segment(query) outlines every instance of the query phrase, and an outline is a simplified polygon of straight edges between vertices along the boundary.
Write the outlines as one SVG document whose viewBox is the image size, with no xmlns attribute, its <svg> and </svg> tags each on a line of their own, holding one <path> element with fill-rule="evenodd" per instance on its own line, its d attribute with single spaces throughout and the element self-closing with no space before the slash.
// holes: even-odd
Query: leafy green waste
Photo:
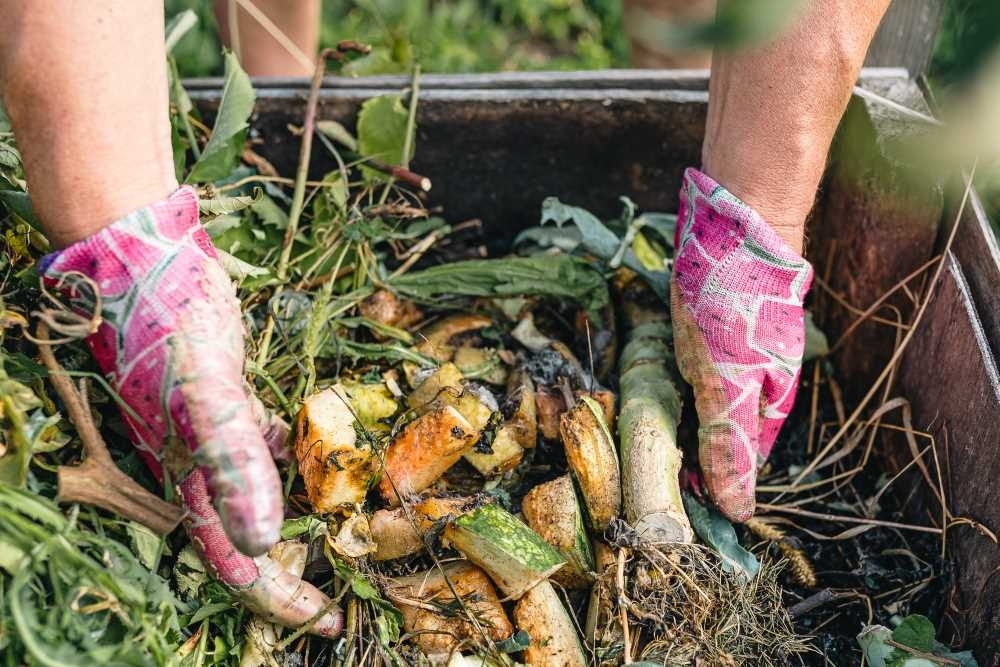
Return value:
<svg viewBox="0 0 1000 667">
<path fill-rule="evenodd" d="M 682 493 L 685 510 L 695 531 L 701 540 L 717 552 L 722 559 L 724 569 L 735 572 L 747 580 L 756 576 L 760 568 L 760 564 L 756 557 L 740 545 L 738 537 L 732 525 L 718 510 L 704 506 L 688 493 Z"/>
<path fill-rule="evenodd" d="M 389 280 L 388 285 L 399 294 L 420 303 L 446 306 L 454 301 L 454 296 L 471 297 L 551 296 L 570 299 L 581 305 L 596 323 L 603 321 L 603 312 L 610 299 L 606 282 L 602 274 L 586 261 L 565 255 L 550 256 L 517 257 L 487 260 L 472 260 L 439 265 L 420 271 L 410 272 Z"/>
<path fill-rule="evenodd" d="M 230 174 L 243 150 L 248 128 L 248 120 L 254 108 L 255 95 L 249 78 L 240 66 L 234 53 L 228 52 L 224 55 L 225 65 L 224 84 L 220 104 L 211 137 L 187 177 L 187 182 L 209 182 L 224 178 Z"/>
<path fill-rule="evenodd" d="M 857 640 L 864 653 L 867 664 L 871 667 L 935 667 L 957 664 L 963 667 L 979 667 L 971 651 L 954 652 L 947 646 L 936 640 L 934 625 L 924 615 L 912 614 L 902 619 L 898 619 L 898 624 L 893 630 L 881 625 L 869 625 L 858 635 Z"/>
<path fill-rule="evenodd" d="M 587 252 L 604 261 L 613 269 L 624 266 L 641 275 L 659 296 L 666 299 L 669 289 L 669 274 L 665 269 L 664 257 L 657 258 L 657 254 L 647 238 L 641 235 L 640 229 L 651 219 L 657 221 L 651 228 L 662 232 L 663 228 L 659 223 L 660 218 L 634 217 L 635 205 L 626 198 L 622 198 L 626 208 L 621 220 L 626 228 L 620 237 L 607 225 L 585 209 L 565 204 L 555 197 L 547 197 L 542 204 L 541 225 L 552 222 L 561 227 L 567 223 L 572 223 L 579 230 L 581 247 Z M 637 249 L 642 253 L 641 259 L 637 254 Z M 642 239 L 636 244 L 636 238 Z"/>
<path fill-rule="evenodd" d="M 364 102 L 358 116 L 357 127 L 359 149 L 364 156 L 389 165 L 399 165 L 408 163 L 414 154 L 413 141 L 408 155 L 402 155 L 406 142 L 408 112 L 399 94 L 377 96 Z M 364 172 L 369 179 L 379 178 L 379 173 L 365 167 Z"/>
</svg>

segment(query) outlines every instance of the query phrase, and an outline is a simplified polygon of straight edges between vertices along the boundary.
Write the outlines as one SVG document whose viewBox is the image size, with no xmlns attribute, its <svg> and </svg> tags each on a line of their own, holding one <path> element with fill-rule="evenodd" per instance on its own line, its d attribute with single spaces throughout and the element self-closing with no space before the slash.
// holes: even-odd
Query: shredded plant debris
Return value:
<svg viewBox="0 0 1000 667">
<path fill-rule="evenodd" d="M 330 640 L 275 626 L 236 605 L 229 590 L 211 579 L 181 530 L 163 537 L 99 495 L 82 504 L 59 495 L 60 471 L 108 450 L 119 468 L 159 502 L 174 500 L 149 475 L 125 439 L 114 391 L 97 373 L 80 339 L 90 324 L 70 321 L 38 284 L 37 261 L 50 249 L 31 212 L 18 152 L 0 115 L 0 196 L 4 242 L 0 263 L 0 664 L 482 665 L 690 665 L 857 664 L 863 652 L 869 665 L 976 664 L 938 641 L 951 584 L 944 536 L 955 522 L 988 531 L 949 512 L 935 443 L 909 427 L 906 403 L 884 391 L 883 403 L 847 417 L 822 334 L 815 330 L 798 408 L 761 479 L 758 518 L 734 527 L 692 488 L 656 470 L 677 470 L 694 441 L 690 401 L 675 369 L 666 296 L 674 222 L 672 215 L 639 211 L 625 198 L 620 219 L 604 221 L 553 198 L 541 203 L 541 223 L 516 237 L 509 256 L 486 257 L 479 227 L 451 223 L 426 208 L 427 179 L 408 170 L 414 152 L 419 70 L 407 91 L 374 99 L 362 107 L 356 132 L 316 116 L 317 72 L 302 129 L 302 154 L 294 180 L 264 174 L 249 121 L 254 92 L 234 58 L 227 58 L 226 88 L 211 131 L 174 79 L 171 106 L 178 178 L 199 187 L 203 220 L 238 288 L 250 342 L 246 377 L 265 405 L 293 426 L 289 460 L 278 462 L 285 482 L 287 520 L 271 557 L 319 587 L 346 610 L 345 632 Z M 883 434 L 908 437 L 935 522 L 908 524 L 906 486 L 881 471 L 872 453 Z M 340 166 L 319 181 L 307 181 L 314 135 Z M 332 65 L 348 61 L 360 45 L 346 45 L 323 56 Z M 94 445 L 81 421 L 100 433 Z M 54 332 L 46 340 L 37 312 Z"/>
</svg>

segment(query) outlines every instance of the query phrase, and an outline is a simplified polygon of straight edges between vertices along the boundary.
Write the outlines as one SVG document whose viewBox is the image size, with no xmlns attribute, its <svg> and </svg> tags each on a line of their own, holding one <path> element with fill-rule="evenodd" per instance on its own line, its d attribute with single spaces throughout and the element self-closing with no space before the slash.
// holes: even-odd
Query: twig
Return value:
<svg viewBox="0 0 1000 667">
<path fill-rule="evenodd" d="M 836 522 L 851 523 L 901 529 L 934 534 L 941 534 L 944 529 L 927 526 L 923 526 L 873 519 L 869 519 L 826 513 L 822 513 L 781 505 L 772 505 L 764 503 L 758 503 L 757 507 L 762 510 L 774 512 L 785 513 Z"/>
<path fill-rule="evenodd" d="M 913 338 L 934 295 L 938 281 L 943 272 L 963 214 L 968 201 L 978 163 L 974 163 L 970 172 L 966 177 L 966 185 L 961 202 L 956 213 L 955 220 L 942 252 L 940 259 L 929 283 L 923 300 L 901 342 L 869 390 L 847 420 L 818 454 L 794 479 L 790 486 L 794 487 L 798 485 L 815 470 L 819 462 L 823 460 L 840 440 L 845 436 L 849 428 L 860 416 L 883 383 L 889 377 Z"/>
<path fill-rule="evenodd" d="M 933 654 L 923 652 L 887 638 L 884 641 L 885 644 L 901 650 L 913 656 L 925 659 L 934 663 L 948 665 L 955 665 L 960 667 L 962 663 L 958 661 Z"/>
<path fill-rule="evenodd" d="M 48 326 L 43 322 L 38 325 L 39 354 L 49 373 L 49 379 L 65 406 L 70 420 L 76 428 L 83 444 L 86 459 L 78 466 L 59 466 L 57 470 L 58 478 L 58 497 L 60 501 L 85 503 L 97 506 L 144 525 L 160 535 L 166 535 L 173 531 L 185 515 L 184 510 L 154 495 L 123 473 L 113 462 L 104 441 L 94 423 L 86 400 L 76 388 L 54 356 L 48 337 Z"/>
<path fill-rule="evenodd" d="M 798 602 L 787 609 L 789 616 L 794 619 L 802 616 L 836 599 L 837 595 L 829 589 L 823 589 Z"/>
<path fill-rule="evenodd" d="M 617 596 L 619 605 L 620 620 L 623 636 L 623 664 L 629 664 L 633 662 L 631 652 L 631 640 L 628 619 L 628 613 L 625 601 L 625 567 L 626 549 L 619 549 L 617 554 L 616 585 L 618 592 Z"/>
</svg>

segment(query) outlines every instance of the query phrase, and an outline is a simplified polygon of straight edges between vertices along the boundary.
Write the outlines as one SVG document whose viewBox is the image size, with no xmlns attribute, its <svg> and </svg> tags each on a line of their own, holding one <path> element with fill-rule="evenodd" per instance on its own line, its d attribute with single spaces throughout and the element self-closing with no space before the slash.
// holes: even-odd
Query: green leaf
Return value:
<svg viewBox="0 0 1000 667">
<path fill-rule="evenodd" d="M 126 530 L 132 543 L 133 551 L 144 566 L 151 569 L 155 566 L 160 556 L 163 539 L 147 527 L 133 521 L 126 523 Z"/>
<path fill-rule="evenodd" d="M 12 575 L 17 573 L 25 566 L 29 564 L 29 557 L 24 550 L 13 544 L 4 541 L 0 541 L 0 569 L 1 569 Z"/>
<path fill-rule="evenodd" d="M 242 195 L 229 197 L 223 196 L 206 199 L 199 199 L 198 205 L 200 214 L 204 217 L 212 217 L 231 214 L 246 209 L 264 197 L 263 188 L 255 187 L 250 195 Z"/>
<path fill-rule="evenodd" d="M 234 54 L 227 52 L 224 57 L 225 67 L 224 85 L 218 111 L 210 139 L 186 180 L 192 183 L 214 181 L 226 177 L 235 166 L 244 146 L 249 119 L 254 107 L 255 95 L 249 78 L 239 64 L 238 60 Z"/>
<path fill-rule="evenodd" d="M 409 155 L 404 158 L 403 151 L 405 145 L 408 113 L 399 94 L 388 94 L 369 99 L 364 102 L 358 116 L 357 128 L 359 149 L 362 155 L 390 165 L 399 165 L 409 161 L 413 155 L 413 146 Z M 369 180 L 385 177 L 381 174 L 365 167 L 364 172 Z"/>
<path fill-rule="evenodd" d="M 757 575 L 760 565 L 755 556 L 740 545 L 735 530 L 730 522 L 716 509 L 705 507 L 688 493 L 683 493 L 684 506 L 693 527 L 701 540 L 714 549 L 723 560 L 723 566 L 726 571 L 735 571 L 747 581 Z"/>
<path fill-rule="evenodd" d="M 219 260 L 221 264 L 231 278 L 239 284 L 243 283 L 248 277 L 258 277 L 270 275 L 270 270 L 266 268 L 253 265 L 221 249 L 217 249 Z"/>
<path fill-rule="evenodd" d="M 640 215 L 638 219 L 642 226 L 650 229 L 656 232 L 671 249 L 674 245 L 674 238 L 677 216 L 674 214 L 648 212 Z"/>
<path fill-rule="evenodd" d="M 488 297 L 547 296 L 571 299 L 585 309 L 593 321 L 599 323 L 603 321 L 602 313 L 610 298 L 604 276 L 589 263 L 578 258 L 565 255 L 521 257 L 454 262 L 404 274 L 389 281 L 388 285 L 403 296 L 424 303 L 446 303 L 458 297 Z"/>
<path fill-rule="evenodd" d="M 542 203 L 541 222 L 542 226 L 551 221 L 561 228 L 566 222 L 572 222 L 580 231 L 582 244 L 585 249 L 603 260 L 608 261 L 617 253 L 621 245 L 621 239 L 602 222 L 585 209 L 565 204 L 555 197 L 547 197 Z"/>
<path fill-rule="evenodd" d="M 293 539 L 302 535 L 308 535 L 310 541 L 314 540 L 321 535 L 325 535 L 328 531 L 326 522 L 313 515 L 307 515 L 293 519 L 290 519 L 283 522 L 280 532 L 281 539 L 286 540 Z"/>
<path fill-rule="evenodd" d="M 666 300 L 669 287 L 669 274 L 664 270 L 651 270 L 644 266 L 630 246 L 630 239 L 622 240 L 601 221 L 584 209 L 565 204 L 555 197 L 547 197 L 543 202 L 540 222 L 543 226 L 550 221 L 561 227 L 567 222 L 572 222 L 581 232 L 581 244 L 585 250 L 616 268 L 619 262 L 642 276 L 658 295 Z M 631 215 L 630 201 L 626 209 L 626 216 Z M 631 221 L 630 225 L 636 225 L 636 221 Z"/>
<path fill-rule="evenodd" d="M 186 599 L 192 599 L 196 597 L 203 584 L 209 580 L 204 565 L 198 557 L 192 545 L 187 545 L 179 553 L 173 572 L 177 591 Z"/>
<path fill-rule="evenodd" d="M 899 643 L 924 653 L 932 652 L 935 636 L 935 629 L 932 623 L 924 616 L 917 614 L 912 614 L 903 619 L 900 625 L 893 630 L 891 639 Z"/>
<path fill-rule="evenodd" d="M 338 576 L 350 585 L 353 593 L 360 599 L 370 601 L 381 601 L 383 600 L 377 588 L 358 572 L 354 570 L 346 563 L 338 559 L 333 563 Z"/>
<path fill-rule="evenodd" d="M 221 602 L 202 605 L 189 620 L 189 625 L 193 625 L 207 618 L 233 609 L 233 603 Z"/>
<path fill-rule="evenodd" d="M 895 650 L 892 646 L 887 645 L 885 641 L 891 639 L 891 631 L 886 627 L 879 625 L 866 626 L 856 639 L 864 654 L 868 667 L 886 667 L 886 661 Z"/>
<path fill-rule="evenodd" d="M 514 653 L 522 651 L 529 647 L 531 639 L 529 634 L 524 630 L 518 630 L 515 634 L 508 638 L 501 641 L 497 642 L 496 646 L 497 650 L 503 653 Z"/>
<path fill-rule="evenodd" d="M 805 316 L 805 340 L 803 357 L 803 361 L 808 361 L 817 358 L 825 356 L 829 353 L 829 345 L 828 340 L 824 332 L 816 325 L 811 311 L 806 311 Z"/>
<path fill-rule="evenodd" d="M 37 231 L 42 232 L 41 227 L 34 213 L 30 198 L 26 192 L 14 190 L 4 190 L 0 189 L 0 201 L 13 213 Z"/>
<path fill-rule="evenodd" d="M 325 136 L 333 140 L 352 151 L 358 151 L 358 141 L 341 123 L 331 120 L 320 120 L 316 122 L 316 129 Z"/>
</svg>

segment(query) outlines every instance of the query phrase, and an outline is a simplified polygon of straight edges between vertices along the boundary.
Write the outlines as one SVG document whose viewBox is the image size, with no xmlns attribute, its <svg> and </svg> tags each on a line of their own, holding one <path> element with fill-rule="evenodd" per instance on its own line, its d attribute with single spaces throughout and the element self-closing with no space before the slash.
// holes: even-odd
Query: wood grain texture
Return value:
<svg viewBox="0 0 1000 667">
<path fill-rule="evenodd" d="M 883 19 L 870 47 L 865 63 L 868 66 L 882 66 L 905 67 L 910 73 L 911 77 L 916 77 L 925 72 L 929 63 L 938 29 L 944 0 L 894 0 Z"/>
<path fill-rule="evenodd" d="M 854 310 L 843 305 L 818 283 L 812 296 L 821 323 L 830 340 L 837 340 L 864 310 L 892 288 L 899 280 L 931 258 L 938 235 L 943 206 L 943 185 L 915 165 L 903 163 L 894 148 L 897 140 L 925 131 L 926 127 L 900 116 L 898 112 L 876 102 L 853 98 L 835 137 L 817 207 L 808 228 L 807 257 L 815 264 L 817 275 Z M 896 328 L 869 320 L 859 326 L 841 348 L 836 359 L 848 397 L 856 399 L 865 392 L 889 358 L 895 346 Z M 906 79 L 865 84 L 874 92 L 919 111 L 926 112 L 919 89 Z M 913 303 L 901 293 L 893 297 L 875 314 L 886 319 L 895 319 L 894 307 L 905 324 L 913 315 Z"/>
<path fill-rule="evenodd" d="M 927 430 L 935 436 L 939 459 L 947 463 L 951 508 L 956 516 L 966 516 L 982 523 L 994 531 L 1000 530 L 1000 457 L 996 454 L 1000 439 L 1000 376 L 977 315 L 969 287 L 954 255 L 950 255 L 932 302 L 902 361 L 899 377 L 899 391 L 911 400 L 917 429 Z M 1000 653 L 1000 576 L 990 577 L 1000 564 L 1000 547 L 969 527 L 957 527 L 949 532 L 948 543 L 958 564 L 958 586 L 961 608 L 969 608 L 968 616 L 956 618 L 983 664 L 994 664 L 985 659 Z"/>
<path fill-rule="evenodd" d="M 956 257 L 961 265 L 968 284 L 969 292 L 979 314 L 987 341 L 994 358 L 1000 358 L 1000 248 L 978 196 L 973 193 L 960 221 L 953 248 Z M 954 211 L 961 197 L 961 187 L 955 187 L 952 193 L 950 204 L 944 218 L 950 230 L 950 223 L 955 217 Z"/>
</svg>

